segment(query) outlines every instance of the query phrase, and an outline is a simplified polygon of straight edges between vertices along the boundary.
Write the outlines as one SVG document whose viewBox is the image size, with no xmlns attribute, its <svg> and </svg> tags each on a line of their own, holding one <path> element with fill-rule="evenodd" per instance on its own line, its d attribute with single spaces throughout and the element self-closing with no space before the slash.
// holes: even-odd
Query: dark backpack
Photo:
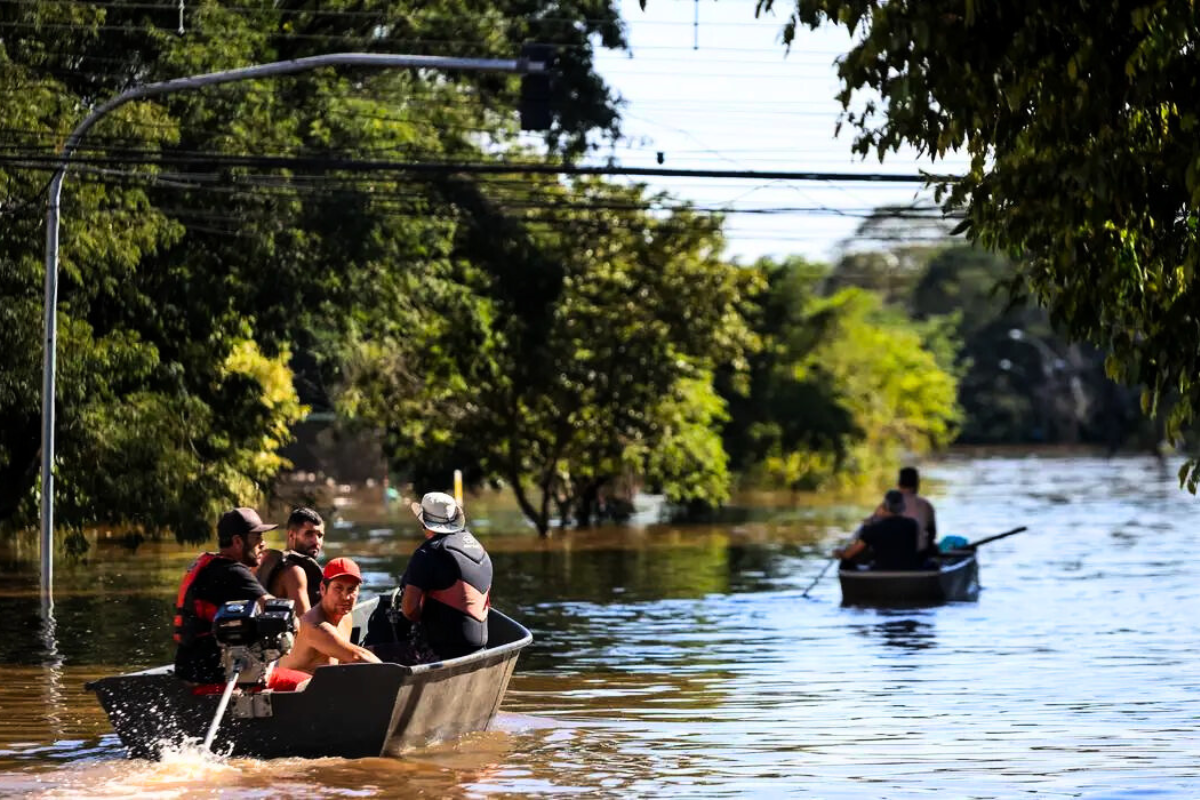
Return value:
<svg viewBox="0 0 1200 800">
<path fill-rule="evenodd" d="M 376 608 L 368 619 L 367 630 L 362 642 L 363 647 L 381 644 L 409 642 L 412 623 L 404 615 L 401 610 L 402 587 L 397 587 L 391 593 L 379 596 L 379 601 Z"/>
</svg>

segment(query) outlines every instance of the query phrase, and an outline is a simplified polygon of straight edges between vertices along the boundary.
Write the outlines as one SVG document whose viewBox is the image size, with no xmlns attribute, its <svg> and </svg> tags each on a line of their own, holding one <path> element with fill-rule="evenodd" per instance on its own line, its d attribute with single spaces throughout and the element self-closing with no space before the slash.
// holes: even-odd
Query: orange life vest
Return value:
<svg viewBox="0 0 1200 800">
<path fill-rule="evenodd" d="M 192 645 L 196 638 L 211 635 L 212 622 L 219 608 L 215 603 L 193 598 L 193 588 L 195 580 L 208 565 L 217 559 L 226 557 L 217 554 L 205 552 L 189 567 L 182 580 L 177 597 L 175 612 L 173 637 L 175 642 L 187 646 Z"/>
</svg>

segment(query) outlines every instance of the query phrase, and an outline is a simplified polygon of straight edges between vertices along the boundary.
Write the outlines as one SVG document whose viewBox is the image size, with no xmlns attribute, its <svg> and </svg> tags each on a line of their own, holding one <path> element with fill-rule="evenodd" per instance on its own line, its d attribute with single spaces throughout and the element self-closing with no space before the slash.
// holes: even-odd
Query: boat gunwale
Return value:
<svg viewBox="0 0 1200 800">
<path fill-rule="evenodd" d="M 448 672 L 453 672 L 464 666 L 468 666 L 476 662 L 498 656 L 504 656 L 515 650 L 520 650 L 532 643 L 532 633 L 523 625 L 507 615 L 495 609 L 489 609 L 489 613 L 495 613 L 514 625 L 524 634 L 521 638 L 495 647 L 485 647 L 478 651 L 451 659 L 414 665 L 405 665 L 392 662 L 344 664 L 322 666 L 313 672 L 331 667 L 352 667 L 359 668 L 382 667 L 397 668 L 403 671 L 406 676 L 420 676 L 444 669 Z M 84 688 L 89 691 L 97 691 L 97 685 L 102 681 L 135 677 L 145 677 L 157 675 L 174 675 L 174 664 L 168 664 L 128 673 L 109 676 L 85 683 Z M 378 596 L 356 606 L 355 610 L 378 602 Z M 285 694 L 299 694 L 292 691 Z"/>
<path fill-rule="evenodd" d="M 951 575 L 964 568 L 977 560 L 973 552 L 969 555 L 935 570 L 846 570 L 839 569 L 838 575 L 852 580 L 863 579 L 929 579 L 947 575 Z M 948 555 L 956 555 L 952 550 Z"/>
</svg>

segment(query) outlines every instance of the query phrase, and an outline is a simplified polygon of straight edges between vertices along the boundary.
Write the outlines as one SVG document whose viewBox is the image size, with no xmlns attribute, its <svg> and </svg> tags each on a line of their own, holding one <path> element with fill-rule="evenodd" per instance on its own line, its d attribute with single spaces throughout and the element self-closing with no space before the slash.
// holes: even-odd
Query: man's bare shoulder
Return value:
<svg viewBox="0 0 1200 800">
<path fill-rule="evenodd" d="M 307 574 L 302 566 L 291 562 L 280 567 L 276 573 L 276 580 L 286 579 L 293 583 L 300 583 L 307 584 Z"/>
<path fill-rule="evenodd" d="M 327 621 L 323 610 L 319 604 L 311 608 L 300 617 L 301 626 L 318 627 Z"/>
</svg>

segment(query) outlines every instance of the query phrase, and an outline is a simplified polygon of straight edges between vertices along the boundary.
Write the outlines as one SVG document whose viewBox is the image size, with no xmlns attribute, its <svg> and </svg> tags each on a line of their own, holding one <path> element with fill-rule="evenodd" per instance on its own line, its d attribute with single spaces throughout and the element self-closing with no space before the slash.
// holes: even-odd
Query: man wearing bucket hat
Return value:
<svg viewBox="0 0 1200 800">
<path fill-rule="evenodd" d="M 481 544 L 466 528 L 465 514 L 452 496 L 440 492 L 431 492 L 410 506 L 423 528 L 426 539 L 413 553 L 403 579 L 402 613 L 423 632 L 425 641 L 440 659 L 450 659 L 476 651 L 487 645 L 487 621 L 493 572 L 491 560 Z"/>
</svg>

